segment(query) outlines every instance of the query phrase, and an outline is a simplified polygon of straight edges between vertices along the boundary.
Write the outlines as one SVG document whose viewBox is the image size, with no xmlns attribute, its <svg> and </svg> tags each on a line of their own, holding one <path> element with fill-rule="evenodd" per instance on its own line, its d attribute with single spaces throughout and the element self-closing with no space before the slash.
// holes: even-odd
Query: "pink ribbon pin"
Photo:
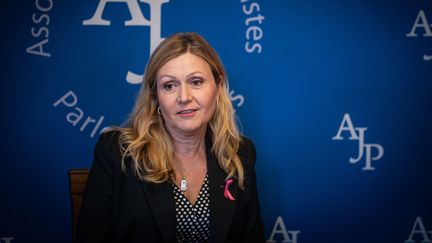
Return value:
<svg viewBox="0 0 432 243">
<path fill-rule="evenodd" d="M 235 199 L 230 192 L 229 189 L 230 184 L 232 184 L 233 180 L 234 179 L 230 179 L 226 181 L 224 192 L 224 196 L 228 199 L 234 201 Z"/>
</svg>

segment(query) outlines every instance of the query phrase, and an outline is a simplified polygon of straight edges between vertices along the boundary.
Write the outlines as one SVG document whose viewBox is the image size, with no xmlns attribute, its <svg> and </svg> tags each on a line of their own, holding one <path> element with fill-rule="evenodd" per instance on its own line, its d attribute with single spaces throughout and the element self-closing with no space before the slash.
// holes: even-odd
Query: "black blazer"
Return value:
<svg viewBox="0 0 432 243">
<path fill-rule="evenodd" d="M 86 243 L 111 242 L 140 242 L 176 242 L 176 221 L 173 189 L 170 182 L 158 184 L 139 180 L 133 173 L 123 173 L 121 166 L 121 156 L 119 148 L 119 132 L 108 132 L 101 135 L 95 147 L 93 165 L 88 180 L 79 217 L 76 242 Z M 210 152 L 211 144 L 206 143 L 208 176 L 210 188 L 210 242 L 264 242 L 264 227 L 261 219 L 255 179 L 254 165 L 256 156 L 254 144 L 244 137 L 238 153 L 243 164 L 245 172 L 245 190 L 238 189 L 236 180 L 230 185 L 230 192 L 236 200 L 232 201 L 224 197 L 224 188 L 226 175 Z M 130 165 L 130 158 L 125 160 L 126 166 Z"/>
</svg>

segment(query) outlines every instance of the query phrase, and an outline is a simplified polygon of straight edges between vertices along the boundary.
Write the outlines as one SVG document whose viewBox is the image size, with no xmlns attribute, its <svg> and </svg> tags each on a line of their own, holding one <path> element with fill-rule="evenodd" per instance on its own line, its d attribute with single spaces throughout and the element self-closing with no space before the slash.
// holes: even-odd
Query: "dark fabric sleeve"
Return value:
<svg viewBox="0 0 432 243">
<path fill-rule="evenodd" d="M 110 145 L 110 141 L 112 141 L 112 133 L 109 133 L 101 135 L 95 147 L 93 164 L 90 172 L 85 191 L 78 221 L 77 234 L 76 242 L 83 243 L 113 242 L 113 198 L 115 170 L 113 160 L 112 146 Z"/>
<path fill-rule="evenodd" d="M 248 176 L 247 180 L 248 180 L 247 184 L 250 188 L 251 192 L 251 203 L 249 209 L 249 214 L 245 232 L 244 236 L 242 241 L 246 243 L 257 242 L 265 242 L 265 232 L 264 225 L 262 221 L 258 195 L 257 189 L 255 168 L 256 156 L 256 151 L 255 146 L 251 140 L 244 138 L 243 140 L 247 149 L 248 153 L 248 162 L 245 168 L 247 172 L 246 176 Z"/>
</svg>

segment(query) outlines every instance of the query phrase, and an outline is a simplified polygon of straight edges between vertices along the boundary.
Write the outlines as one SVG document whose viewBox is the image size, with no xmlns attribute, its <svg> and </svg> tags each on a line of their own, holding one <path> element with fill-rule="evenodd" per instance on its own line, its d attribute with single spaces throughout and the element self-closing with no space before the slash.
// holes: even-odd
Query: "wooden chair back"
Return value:
<svg viewBox="0 0 432 243">
<path fill-rule="evenodd" d="M 88 169 L 72 169 L 68 171 L 69 177 L 70 194 L 71 198 L 72 226 L 73 239 L 75 240 L 77 227 L 78 217 L 80 212 L 81 204 L 86 185 L 88 177 L 90 170 Z"/>
</svg>

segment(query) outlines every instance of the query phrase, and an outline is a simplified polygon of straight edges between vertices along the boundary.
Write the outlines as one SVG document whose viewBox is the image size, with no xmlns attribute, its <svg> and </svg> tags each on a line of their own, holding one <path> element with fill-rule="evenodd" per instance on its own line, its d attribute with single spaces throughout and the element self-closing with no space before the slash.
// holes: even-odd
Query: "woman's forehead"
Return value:
<svg viewBox="0 0 432 243">
<path fill-rule="evenodd" d="M 186 76 L 194 73 L 199 74 L 207 75 L 211 74 L 211 70 L 210 66 L 207 61 L 200 57 L 196 55 L 189 53 L 185 53 L 166 62 L 159 70 L 157 76 L 159 79 L 163 76 L 174 76 L 172 77 L 181 76 Z"/>
</svg>

